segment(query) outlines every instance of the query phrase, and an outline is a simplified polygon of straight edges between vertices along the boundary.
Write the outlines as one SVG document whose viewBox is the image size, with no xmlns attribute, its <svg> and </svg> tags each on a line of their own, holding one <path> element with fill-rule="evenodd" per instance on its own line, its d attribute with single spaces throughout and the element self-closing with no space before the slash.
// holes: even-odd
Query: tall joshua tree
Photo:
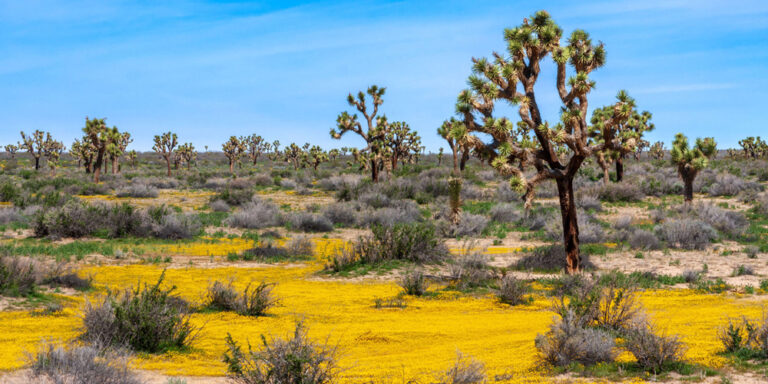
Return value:
<svg viewBox="0 0 768 384">
<path fill-rule="evenodd" d="M 169 131 L 160 135 L 154 135 L 154 144 L 152 148 L 154 151 L 161 155 L 162 158 L 166 161 L 167 169 L 167 176 L 171 177 L 171 166 L 172 158 L 174 154 L 174 150 L 178 143 L 178 139 L 177 134 Z"/>
<path fill-rule="evenodd" d="M 684 199 L 687 204 L 691 203 L 693 199 L 693 183 L 699 171 L 707 167 L 709 159 L 716 154 L 716 143 L 713 138 L 697 138 L 694 146 L 689 149 L 688 138 L 679 132 L 675 137 L 672 148 L 670 152 L 672 164 L 676 166 L 679 174 L 684 183 Z"/>
<path fill-rule="evenodd" d="M 561 46 L 562 31 L 546 11 L 539 11 L 521 25 L 505 31 L 504 35 L 507 42 L 508 56 L 495 53 L 493 61 L 483 58 L 474 60 L 473 73 L 469 78 L 470 89 L 462 91 L 459 95 L 456 108 L 468 131 L 488 134 L 493 142 L 485 143 L 474 134 L 469 138 L 477 156 L 487 160 L 502 174 L 510 177 L 510 185 L 516 190 L 524 192 L 527 202 L 531 201 L 536 185 L 546 180 L 553 180 L 557 185 L 562 222 L 567 272 L 576 273 L 580 271 L 579 232 L 573 186 L 573 180 L 583 162 L 598 151 L 618 148 L 620 141 L 616 137 L 616 121 L 625 118 L 631 111 L 631 107 L 620 101 L 611 107 L 612 114 L 602 125 L 603 140 L 599 143 L 588 144 L 588 95 L 595 83 L 589 78 L 590 73 L 604 64 L 606 51 L 601 43 L 594 44 L 586 31 L 575 30 Z M 562 104 L 560 122 L 553 125 L 543 119 L 534 88 L 540 76 L 542 62 L 551 55 L 556 69 L 555 88 Z M 494 117 L 494 108 L 497 101 L 506 102 L 517 106 L 520 119 L 526 130 L 515 129 L 515 124 L 506 117 Z M 531 166 L 536 172 L 529 176 L 522 171 Z M 630 138 L 625 145 L 634 146 Z"/>
<path fill-rule="evenodd" d="M 46 142 L 45 138 L 46 133 L 36 129 L 32 134 L 28 136 L 22 131 L 20 133 L 22 139 L 19 143 L 19 148 L 27 151 L 34 158 L 35 166 L 35 170 L 38 171 L 40 167 L 40 159 L 44 154 Z"/>
<path fill-rule="evenodd" d="M 56 168 L 59 164 L 60 157 L 62 153 L 65 149 L 63 143 L 55 140 L 51 137 L 50 133 L 47 133 L 44 148 L 44 154 L 45 156 L 52 175 L 55 175 L 56 171 Z"/>
<path fill-rule="evenodd" d="M 180 163 L 186 164 L 187 170 L 191 170 L 191 164 L 195 161 L 197 156 L 197 152 L 195 151 L 195 147 L 190 143 L 185 143 L 180 145 L 176 150 L 175 156 Z"/>
<path fill-rule="evenodd" d="M 285 161 L 291 163 L 296 171 L 304 164 L 302 164 L 305 155 L 304 150 L 295 143 L 291 143 L 291 144 L 285 147 L 283 151 L 283 156 Z"/>
<path fill-rule="evenodd" d="M 609 167 L 611 163 L 615 163 L 616 171 L 616 182 L 622 182 L 624 170 L 623 159 L 627 154 L 634 153 L 640 147 L 645 145 L 643 138 L 644 133 L 653 130 L 655 126 L 649 121 L 652 117 L 651 113 L 647 111 L 639 112 L 635 110 L 635 100 L 628 95 L 626 91 L 622 90 L 617 94 L 617 99 L 632 109 L 629 115 L 615 121 L 616 136 L 620 140 L 615 150 L 607 147 L 595 152 L 596 159 L 604 174 L 603 180 L 605 184 L 610 181 L 609 174 Z M 592 125 L 589 130 L 590 144 L 594 142 L 600 142 L 604 139 L 602 126 L 614 116 L 613 106 L 606 106 L 594 110 L 591 121 Z"/>
<path fill-rule="evenodd" d="M 384 155 L 384 135 L 388 126 L 386 116 L 377 116 L 379 107 L 383 102 L 382 96 L 387 88 L 371 85 L 364 94 L 361 90 L 355 98 L 350 92 L 346 101 L 364 116 L 367 131 L 364 129 L 356 113 L 351 115 L 344 110 L 337 118 L 337 127 L 330 130 L 330 135 L 335 139 L 339 139 L 348 132 L 356 133 L 365 140 L 367 146 L 359 152 L 359 158 L 369 163 L 367 166 L 371 172 L 372 182 L 378 182 L 380 171 L 383 167 Z M 371 102 L 367 105 L 366 94 L 370 97 Z"/>
<path fill-rule="evenodd" d="M 466 127 L 463 122 L 453 117 L 448 120 L 444 121 L 441 127 L 438 128 L 437 133 L 446 140 L 452 152 L 454 173 L 458 174 L 463 171 L 470 155 L 472 147 Z M 442 155 L 442 147 L 441 152 Z"/>
<path fill-rule="evenodd" d="M 392 171 L 396 170 L 398 162 L 412 162 L 414 159 L 414 155 L 417 155 L 420 149 L 421 139 L 417 132 L 411 130 L 408 124 L 404 122 L 393 122 L 388 128 L 385 133 L 384 141 L 388 149 L 388 156 L 391 166 Z"/>
<path fill-rule="evenodd" d="M 328 153 L 322 150 L 320 146 L 315 145 L 304 152 L 305 159 L 304 161 L 313 168 L 314 171 L 317 171 L 318 166 L 324 162 L 327 162 L 329 159 Z"/>
<path fill-rule="evenodd" d="M 246 149 L 246 144 L 236 136 L 231 136 L 229 140 L 222 144 L 222 150 L 227 158 L 229 162 L 229 169 L 231 174 L 235 177 L 234 166 L 237 161 L 238 162 L 243 155 Z"/>
</svg>

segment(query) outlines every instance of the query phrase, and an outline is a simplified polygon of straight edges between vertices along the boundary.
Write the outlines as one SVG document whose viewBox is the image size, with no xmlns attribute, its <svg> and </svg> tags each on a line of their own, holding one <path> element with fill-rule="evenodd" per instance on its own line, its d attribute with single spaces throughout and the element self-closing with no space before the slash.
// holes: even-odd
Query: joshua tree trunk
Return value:
<svg viewBox="0 0 768 384">
<path fill-rule="evenodd" d="M 563 229 L 565 254 L 566 252 L 566 268 L 568 274 L 574 274 L 580 272 L 581 265 L 581 260 L 579 252 L 579 232 L 576 207 L 573 189 L 573 176 L 566 175 L 562 178 L 557 180 L 557 186 L 558 190 Z"/>
<path fill-rule="evenodd" d="M 610 181 L 609 165 L 608 165 L 602 152 L 598 152 L 596 155 L 596 159 L 598 164 L 599 165 L 603 172 L 603 183 L 607 185 Z"/>
<path fill-rule="evenodd" d="M 469 151 L 465 150 L 464 150 L 462 154 L 461 160 L 460 161 L 459 168 L 462 172 L 465 168 L 467 160 L 468 162 L 469 156 Z"/>
<path fill-rule="evenodd" d="M 231 174 L 234 175 L 234 163 L 231 159 L 229 162 L 229 169 Z"/>
<path fill-rule="evenodd" d="M 170 157 L 165 157 L 167 168 L 167 176 L 170 177 L 171 175 L 171 164 Z"/>
<path fill-rule="evenodd" d="M 97 155 L 96 154 L 96 159 L 93 165 L 94 182 L 97 183 L 100 181 L 101 168 L 104 156 L 104 151 L 103 149 L 99 149 Z"/>
<path fill-rule="evenodd" d="M 38 171 L 40 166 L 39 163 L 40 163 L 40 159 L 39 157 L 35 157 L 35 171 Z"/>
<path fill-rule="evenodd" d="M 623 163 L 623 158 L 619 156 L 616 160 L 616 181 L 620 183 L 623 179 L 624 168 Z"/>
<path fill-rule="evenodd" d="M 118 162 L 116 158 L 113 158 L 112 161 L 112 174 L 116 174 L 118 169 Z"/>
<path fill-rule="evenodd" d="M 452 147 L 453 159 L 453 164 L 454 174 L 458 174 L 459 173 L 458 154 L 457 149 L 454 147 Z M 460 169 L 463 170 L 463 169 L 464 168 Z"/>
<path fill-rule="evenodd" d="M 370 163 L 371 163 L 371 170 L 372 182 L 376 183 L 379 179 L 379 174 L 378 163 L 376 159 L 372 159 Z"/>
</svg>

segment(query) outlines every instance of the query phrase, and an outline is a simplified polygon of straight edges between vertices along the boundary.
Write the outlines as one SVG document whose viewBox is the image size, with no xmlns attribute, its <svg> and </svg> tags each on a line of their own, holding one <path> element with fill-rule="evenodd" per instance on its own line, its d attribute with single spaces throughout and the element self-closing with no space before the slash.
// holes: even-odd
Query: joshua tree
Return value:
<svg viewBox="0 0 768 384">
<path fill-rule="evenodd" d="M 444 149 L 441 147 L 440 147 L 437 155 L 438 165 L 439 167 L 441 164 L 443 159 Z"/>
<path fill-rule="evenodd" d="M 699 171 L 707 167 L 709 159 L 716 154 L 716 143 L 713 138 L 697 138 L 693 148 L 689 148 L 688 139 L 682 133 L 678 133 L 675 137 L 672 148 L 670 152 L 672 165 L 677 166 L 678 173 L 684 183 L 684 197 L 685 203 L 691 203 L 693 199 L 693 182 Z"/>
<path fill-rule="evenodd" d="M 351 131 L 361 136 L 367 145 L 364 149 L 360 150 L 358 158 L 369 163 L 367 166 L 371 172 L 372 182 L 378 182 L 380 171 L 383 167 L 384 157 L 386 149 L 384 137 L 388 128 L 386 116 L 377 116 L 379 107 L 383 102 L 382 98 L 386 89 L 373 85 L 365 92 L 359 91 L 356 99 L 350 92 L 346 101 L 364 116 L 368 131 L 364 131 L 356 113 L 351 115 L 344 110 L 337 118 L 337 127 L 330 130 L 330 136 L 338 140 L 346 133 Z M 366 93 L 370 96 L 372 107 L 370 111 L 366 99 Z"/>
<path fill-rule="evenodd" d="M 394 122 L 388 126 L 388 128 L 385 133 L 384 142 L 388 148 L 387 152 L 391 166 L 392 171 L 396 170 L 398 162 L 413 162 L 420 148 L 421 143 L 421 139 L 417 132 L 411 130 L 407 123 L 403 122 Z"/>
<path fill-rule="evenodd" d="M 11 144 L 7 144 L 9 145 L 5 145 L 4 148 L 5 152 L 9 153 L 11 157 L 11 159 L 15 159 L 15 155 L 19 148 L 17 145 Z"/>
<path fill-rule="evenodd" d="M 304 152 L 305 159 L 304 161 L 312 167 L 315 172 L 317 169 L 320 164 L 329 160 L 329 157 L 327 153 L 323 151 L 321 147 L 315 145 Z"/>
<path fill-rule="evenodd" d="M 657 160 L 663 160 L 665 154 L 664 143 L 660 141 L 657 141 L 651 145 L 649 151 L 649 155 L 653 158 Z"/>
<path fill-rule="evenodd" d="M 473 134 L 469 138 L 476 156 L 486 160 L 503 175 L 509 176 L 511 188 L 525 193 L 526 206 L 530 206 L 536 185 L 547 180 L 554 180 L 558 190 L 568 274 L 580 272 L 579 232 L 573 186 L 573 181 L 582 163 L 596 152 L 607 148 L 615 150 L 622 144 L 616 133 L 616 122 L 626 118 L 633 109 L 621 100 L 611 107 L 612 114 L 602 125 L 603 140 L 599 143 L 588 144 L 587 97 L 594 84 L 589 78 L 590 73 L 604 64 L 605 52 L 602 43 L 594 44 L 587 33 L 581 30 L 575 30 L 567 40 L 567 45 L 561 46 L 562 30 L 545 11 L 540 11 L 517 27 L 505 31 L 508 55 L 494 54 L 494 60 L 474 59 L 473 74 L 469 78 L 470 89 L 460 92 L 456 108 L 468 131 L 490 135 L 492 142 L 487 144 Z M 542 60 L 551 54 L 556 69 L 555 88 L 562 104 L 560 122 L 554 125 L 543 120 L 534 89 L 540 74 Z M 517 128 L 507 117 L 494 117 L 494 110 L 496 101 L 504 101 L 517 106 L 523 129 Z M 523 170 L 531 166 L 536 172 L 529 176 Z M 628 139 L 625 145 L 634 148 L 633 139 Z M 569 69 L 575 74 L 567 79 Z"/>
<path fill-rule="evenodd" d="M 83 129 L 84 134 L 83 141 L 83 148 L 77 149 L 80 151 L 92 151 L 87 161 L 94 175 L 94 182 L 99 183 L 101 171 L 102 166 L 105 162 L 105 156 L 107 152 L 107 146 L 111 143 L 110 132 L 118 131 L 116 127 L 108 128 L 104 119 L 90 119 L 86 116 L 86 123 Z"/>
<path fill-rule="evenodd" d="M 755 159 L 760 158 L 768 154 L 768 144 L 758 136 L 756 137 L 748 137 L 744 139 L 739 141 L 739 144 L 742 148 L 744 152 L 745 157 Z"/>
<path fill-rule="evenodd" d="M 335 162 L 339 156 L 340 154 L 340 150 L 335 148 L 332 149 L 328 151 L 328 156 L 331 161 Z"/>
<path fill-rule="evenodd" d="M 234 166 L 237 161 L 238 162 L 243 155 L 246 149 L 246 144 L 236 136 L 231 136 L 229 140 L 222 144 L 222 150 L 227 158 L 229 162 L 229 169 L 231 174 L 235 177 Z"/>
<path fill-rule="evenodd" d="M 130 133 L 126 132 L 120 133 L 115 126 L 111 129 L 109 129 L 107 134 L 109 140 L 106 151 L 110 161 L 113 175 L 120 171 L 119 161 L 120 157 L 124 154 L 127 147 L 133 140 Z"/>
<path fill-rule="evenodd" d="M 135 150 L 132 150 L 127 152 L 125 156 L 126 156 L 133 169 L 135 169 L 137 164 L 138 154 Z"/>
<path fill-rule="evenodd" d="M 304 157 L 304 153 L 303 149 L 296 144 L 292 142 L 290 145 L 284 148 L 283 153 L 284 160 L 292 164 L 295 170 L 298 170 L 302 163 Z"/>
<path fill-rule="evenodd" d="M 247 150 L 248 156 L 252 162 L 253 166 L 257 164 L 258 159 L 263 152 L 268 150 L 272 146 L 267 142 L 259 135 L 253 134 L 242 139 L 247 146 Z"/>
<path fill-rule="evenodd" d="M 19 148 L 27 151 L 34 158 L 35 166 L 35 170 L 38 171 L 40 167 L 40 159 L 44 153 L 46 145 L 46 132 L 35 130 L 29 137 L 22 131 L 20 133 L 22 139 L 18 146 Z M 50 135 L 48 135 L 49 139 Z"/>
<path fill-rule="evenodd" d="M 46 133 L 46 138 L 44 148 L 44 154 L 47 160 L 47 164 L 51 170 L 51 174 L 55 176 L 56 170 L 55 172 L 56 168 L 59 164 L 60 157 L 65 148 L 62 142 L 56 141 L 51 137 L 50 133 Z"/>
<path fill-rule="evenodd" d="M 453 164 L 454 174 L 459 174 L 463 171 L 468 160 L 472 149 L 470 138 L 465 125 L 460 121 L 453 117 L 448 120 L 444 121 L 441 127 L 436 132 L 446 140 L 452 152 L 453 158 Z M 440 147 L 439 160 L 442 160 L 442 149 Z"/>
<path fill-rule="evenodd" d="M 605 147 L 601 150 L 595 152 L 596 159 L 604 174 L 603 180 L 605 184 L 610 181 L 609 172 L 609 165 L 615 162 L 616 172 L 616 181 L 620 183 L 623 179 L 623 158 L 628 154 L 635 152 L 646 143 L 642 138 L 644 133 L 653 130 L 654 126 L 650 121 L 652 115 L 646 111 L 640 113 L 635 110 L 635 101 L 623 90 L 617 94 L 618 101 L 628 106 L 632 109 L 629 114 L 614 121 L 615 131 L 615 137 L 620 140 L 615 150 Z M 615 116 L 613 106 L 607 106 L 594 110 L 591 121 L 592 125 L 589 130 L 590 144 L 599 143 L 603 140 L 604 124 Z"/>
<path fill-rule="evenodd" d="M 154 151 L 161 155 L 162 158 L 166 161 L 167 169 L 167 176 L 171 177 L 171 163 L 174 152 L 174 150 L 178 143 L 178 139 L 177 134 L 169 131 L 160 135 L 154 135 L 154 144 L 152 148 Z"/>
<path fill-rule="evenodd" d="M 281 154 L 280 153 L 280 149 L 279 151 L 280 144 L 279 140 L 274 140 L 272 143 L 271 147 L 271 151 L 269 155 L 270 160 L 275 161 L 279 159 Z"/>
<path fill-rule="evenodd" d="M 175 155 L 179 162 L 187 164 L 186 165 L 188 171 L 191 167 L 191 163 L 195 161 L 197 156 L 197 152 L 195 151 L 195 147 L 190 143 L 184 143 L 177 148 Z"/>
</svg>

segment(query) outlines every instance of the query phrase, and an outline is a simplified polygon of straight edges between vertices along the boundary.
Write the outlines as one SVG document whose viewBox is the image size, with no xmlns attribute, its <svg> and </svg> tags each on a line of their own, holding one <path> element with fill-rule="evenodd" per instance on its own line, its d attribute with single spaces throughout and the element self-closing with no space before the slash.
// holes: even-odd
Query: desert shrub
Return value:
<svg viewBox="0 0 768 384">
<path fill-rule="evenodd" d="M 752 266 L 741 264 L 734 268 L 733 272 L 732 273 L 733 276 L 737 276 L 754 275 L 754 269 Z"/>
<path fill-rule="evenodd" d="M 253 229 L 275 226 L 279 225 L 281 220 L 279 208 L 274 203 L 260 199 L 254 198 L 252 202 L 245 204 L 229 216 L 224 222 L 227 226 Z"/>
<path fill-rule="evenodd" d="M 755 212 L 759 214 L 764 216 L 768 216 L 768 193 L 760 193 L 756 198 L 753 203 L 754 203 L 754 208 Z"/>
<path fill-rule="evenodd" d="M 652 250 L 656 250 L 661 248 L 661 244 L 659 240 L 655 234 L 649 231 L 642 229 L 636 229 L 628 236 L 627 241 L 630 246 L 634 249 Z"/>
<path fill-rule="evenodd" d="M 644 174 L 639 183 L 642 191 L 645 195 L 652 196 L 675 195 L 680 194 L 683 189 L 683 185 L 675 173 L 665 169 L 664 172 L 649 172 Z"/>
<path fill-rule="evenodd" d="M 41 264 L 37 260 L 23 256 L 2 256 L 0 259 L 0 295 L 9 296 L 25 296 L 33 292 L 36 286 L 40 281 L 44 272 Z"/>
<path fill-rule="evenodd" d="M 333 230 L 333 223 L 327 218 L 321 215 L 304 212 L 294 213 L 290 218 L 291 228 L 294 229 L 306 232 L 329 232 Z"/>
<path fill-rule="evenodd" d="M 498 290 L 496 294 L 500 301 L 500 302 L 511 305 L 517 305 L 522 304 L 528 301 L 525 296 L 528 291 L 528 289 L 524 282 L 511 275 L 505 275 L 500 281 Z"/>
<path fill-rule="evenodd" d="M 265 187 L 273 185 L 273 180 L 271 176 L 265 173 L 258 173 L 260 174 L 256 174 L 252 177 L 252 181 L 254 185 Z"/>
<path fill-rule="evenodd" d="M 601 243 L 605 241 L 605 232 L 601 225 L 595 221 L 592 217 L 584 212 L 579 212 L 578 216 L 579 238 L 580 242 L 584 244 L 597 243 Z M 557 217 L 553 216 L 547 221 L 546 228 L 546 235 L 549 240 L 556 241 L 562 241 L 563 236 L 562 221 L 561 217 L 558 215 Z"/>
<path fill-rule="evenodd" d="M 464 183 L 463 187 L 462 187 L 460 196 L 462 200 L 481 200 L 486 197 L 482 190 L 474 185 L 470 184 Z"/>
<path fill-rule="evenodd" d="M 763 190 L 762 185 L 758 183 L 744 180 L 729 173 L 721 173 L 716 176 L 714 181 L 707 189 L 707 193 L 711 196 L 735 196 L 744 191 L 759 191 Z"/>
<path fill-rule="evenodd" d="M 358 221 L 358 217 L 368 215 L 368 213 L 364 213 L 359 205 L 347 202 L 337 202 L 329 205 L 325 207 L 322 214 L 327 218 L 335 225 L 339 225 L 347 227 L 351 227 L 356 225 Z"/>
<path fill-rule="evenodd" d="M 601 201 L 616 202 L 632 202 L 641 201 L 645 196 L 642 190 L 636 185 L 632 183 L 628 183 L 611 183 L 605 184 L 596 189 L 597 196 Z"/>
<path fill-rule="evenodd" d="M 379 192 L 375 192 L 371 191 L 360 195 L 357 200 L 362 203 L 368 205 L 373 208 L 379 208 L 388 207 L 390 204 L 390 198 L 386 195 Z"/>
<path fill-rule="evenodd" d="M 489 219 L 482 215 L 472 214 L 464 211 L 460 213 L 458 224 L 453 224 L 446 221 L 441 221 L 440 229 L 442 234 L 447 237 L 454 237 L 475 236 L 481 234 L 485 229 L 489 223 Z"/>
<path fill-rule="evenodd" d="M 242 258 L 247 261 L 256 260 L 272 260 L 289 258 L 288 249 L 276 246 L 271 242 L 261 242 L 260 244 L 243 252 Z"/>
<path fill-rule="evenodd" d="M 635 357 L 639 366 L 644 369 L 656 373 L 660 372 L 674 364 L 681 361 L 684 353 L 684 346 L 676 336 L 657 335 L 651 325 L 647 323 L 642 323 L 637 325 L 625 333 L 623 346 Z"/>
<path fill-rule="evenodd" d="M 285 246 L 287 252 L 290 256 L 295 257 L 311 257 L 314 253 L 314 244 L 309 237 L 303 236 L 295 236 L 288 241 Z"/>
<path fill-rule="evenodd" d="M 453 285 L 460 289 L 469 289 L 481 286 L 487 285 L 494 276 L 493 272 L 488 263 L 486 256 L 480 253 L 474 252 L 467 252 L 458 258 L 455 263 L 449 266 L 449 277 Z"/>
<path fill-rule="evenodd" d="M 519 202 L 523 200 L 520 194 L 513 190 L 507 182 L 500 182 L 496 190 L 495 200 L 502 202 Z"/>
<path fill-rule="evenodd" d="M 98 230 L 102 221 L 103 212 L 98 205 L 87 205 L 83 203 L 72 201 L 61 207 L 51 208 L 38 212 L 35 218 L 35 222 L 34 231 L 36 236 L 72 237 L 77 238 L 90 235 Z"/>
<path fill-rule="evenodd" d="M 597 327 L 614 330 L 621 330 L 628 329 L 641 311 L 641 307 L 637 301 L 637 293 L 635 288 L 631 285 L 623 285 L 614 280 L 604 288 L 600 289 L 598 296 L 597 305 L 595 309 L 595 319 L 594 323 Z"/>
<path fill-rule="evenodd" d="M 211 203 L 210 204 L 210 209 L 214 212 L 228 212 L 230 211 L 230 207 L 225 201 L 221 200 L 216 200 Z"/>
<path fill-rule="evenodd" d="M 599 194 L 595 193 L 580 193 L 577 197 L 577 207 L 584 210 L 602 211 L 602 204 L 600 200 Z"/>
<path fill-rule="evenodd" d="M 683 280 L 687 283 L 693 283 L 698 281 L 701 277 L 701 273 L 700 271 L 692 270 L 684 270 L 682 274 Z"/>
<path fill-rule="evenodd" d="M 553 322 L 548 332 L 544 335 L 540 334 L 536 337 L 535 344 L 541 358 L 546 362 L 555 366 L 564 367 L 576 362 L 587 366 L 605 362 L 613 362 L 617 355 L 613 338 L 606 331 L 585 327 L 574 313 L 569 311 L 561 318 Z"/>
<path fill-rule="evenodd" d="M 682 219 L 667 221 L 655 227 L 655 232 L 659 238 L 666 242 L 670 246 L 676 248 L 701 250 L 706 248 L 711 242 L 717 238 L 717 232 L 709 225 L 701 220 L 684 218 Z"/>
<path fill-rule="evenodd" d="M 492 206 L 490 210 L 490 216 L 493 221 L 504 223 L 514 223 L 519 221 L 522 219 L 523 215 L 519 207 L 513 204 L 507 203 L 503 203 Z"/>
<path fill-rule="evenodd" d="M 445 372 L 439 380 L 439 384 L 481 384 L 486 382 L 486 372 L 484 364 L 471 357 L 467 358 L 460 352 L 457 352 L 457 357 L 453 366 Z"/>
<path fill-rule="evenodd" d="M 156 188 L 145 184 L 137 183 L 133 183 L 129 185 L 124 187 L 117 190 L 115 194 L 118 197 L 150 198 L 154 198 L 158 196 L 158 192 Z"/>
<path fill-rule="evenodd" d="M 764 310 L 763 317 L 756 319 L 751 319 L 744 316 L 740 320 L 729 319 L 727 326 L 721 327 L 718 331 L 718 336 L 724 348 L 725 352 L 731 353 L 748 352 L 747 356 L 758 357 L 764 359 L 768 358 L 768 315 Z"/>
<path fill-rule="evenodd" d="M 21 222 L 25 220 L 20 209 L 13 207 L 8 208 L 0 208 L 0 225 L 5 224 L 9 224 L 15 222 Z"/>
<path fill-rule="evenodd" d="M 426 291 L 428 284 L 424 272 L 419 269 L 413 269 L 402 274 L 397 284 L 402 288 L 407 295 L 422 296 Z"/>
<path fill-rule="evenodd" d="M 190 238 L 199 233 L 201 228 L 199 220 L 194 214 L 184 214 L 180 213 L 178 214 L 168 214 L 163 216 L 157 221 L 152 226 L 153 235 L 158 238 L 167 239 L 183 239 Z"/>
<path fill-rule="evenodd" d="M 79 290 L 86 290 L 91 288 L 92 284 L 92 278 L 85 278 L 81 277 L 66 264 L 61 263 L 50 269 L 44 278 L 43 283 L 48 284 L 54 287 L 62 286 Z"/>
<path fill-rule="evenodd" d="M 718 230 L 731 236 L 738 236 L 744 233 L 749 224 L 747 218 L 740 212 L 732 211 L 721 208 L 712 204 L 704 203 L 700 203 L 695 205 L 690 211 L 691 214 Z"/>
<path fill-rule="evenodd" d="M 343 189 L 354 189 L 358 187 L 362 180 L 362 176 L 355 174 L 343 174 L 341 175 L 335 175 L 328 178 L 323 179 L 319 180 L 318 184 L 320 188 L 329 191 L 339 191 Z"/>
<path fill-rule="evenodd" d="M 191 325 L 189 315 L 182 312 L 172 294 L 176 287 L 166 289 L 160 288 L 166 274 L 163 272 L 157 282 L 152 285 L 144 284 L 143 289 L 140 285 L 125 290 L 121 293 L 110 293 L 94 305 L 86 301 L 83 317 L 84 332 L 81 336 L 84 340 L 106 346 L 127 347 L 133 350 L 154 353 L 164 351 L 171 348 L 186 348 L 192 341 L 196 328 Z"/>
<path fill-rule="evenodd" d="M 396 224 L 411 224 L 421 220 L 422 216 L 418 206 L 415 202 L 407 200 L 392 200 L 388 207 L 377 209 L 370 213 L 365 215 L 361 215 L 358 224 L 362 226 L 392 226 Z"/>
<path fill-rule="evenodd" d="M 251 282 L 246 286 L 242 293 L 238 293 L 233 286 L 231 281 L 226 285 L 216 280 L 208 287 L 205 299 L 206 307 L 212 309 L 226 311 L 232 311 L 244 316 L 264 316 L 267 310 L 274 305 L 276 301 L 272 293 L 272 285 L 262 282 L 254 286 Z"/>
<path fill-rule="evenodd" d="M 373 226 L 371 234 L 359 237 L 350 247 L 342 247 L 336 250 L 331 259 L 331 263 L 327 268 L 337 271 L 357 262 L 369 264 L 373 264 L 385 261 L 402 260 L 420 263 L 441 261 L 446 259 L 449 253 L 444 243 L 436 234 L 435 228 L 427 224 L 398 224 L 391 226 Z"/>
<path fill-rule="evenodd" d="M 11 182 L 4 182 L 0 187 L 0 202 L 11 202 L 21 195 L 22 191 L 16 185 Z"/>
<path fill-rule="evenodd" d="M 525 270 L 550 272 L 563 270 L 566 266 L 566 254 L 563 246 L 559 244 L 557 245 L 538 247 L 513 263 L 512 268 L 520 270 Z M 595 268 L 589 260 L 589 255 L 581 251 L 581 264 L 583 269 L 590 269 Z"/>
<path fill-rule="evenodd" d="M 297 185 L 296 181 L 295 181 L 291 179 L 283 179 L 280 181 L 280 185 L 282 188 L 289 189 L 296 189 L 298 185 Z"/>
<path fill-rule="evenodd" d="M 232 206 L 240 206 L 247 203 L 251 202 L 254 198 L 254 194 L 253 190 L 249 189 L 238 189 L 232 188 L 228 186 L 228 187 L 223 190 L 217 194 L 211 197 L 211 201 L 221 200 Z"/>
<path fill-rule="evenodd" d="M 45 378 L 44 383 L 67 384 L 86 384 L 90 383 L 109 384 L 142 384 L 143 382 L 137 375 L 129 370 L 127 356 L 111 351 L 104 350 L 93 346 L 72 346 L 68 348 L 51 344 L 45 344 L 33 355 L 29 356 L 30 378 L 38 380 Z"/>
<path fill-rule="evenodd" d="M 180 185 L 180 181 L 174 178 L 164 177 L 150 177 L 148 178 L 138 178 L 134 179 L 134 182 L 146 184 L 159 189 L 178 189 Z"/>
<path fill-rule="evenodd" d="M 291 338 L 287 339 L 273 338 L 269 342 L 266 337 L 262 336 L 262 349 L 254 352 L 249 343 L 247 352 L 228 334 L 226 339 L 227 351 L 224 356 L 224 361 L 227 365 L 227 372 L 230 380 L 239 384 L 274 384 L 283 383 L 324 384 L 334 382 L 339 369 L 337 363 L 337 348 L 324 344 L 320 344 L 308 338 L 306 327 L 299 321 Z"/>
</svg>

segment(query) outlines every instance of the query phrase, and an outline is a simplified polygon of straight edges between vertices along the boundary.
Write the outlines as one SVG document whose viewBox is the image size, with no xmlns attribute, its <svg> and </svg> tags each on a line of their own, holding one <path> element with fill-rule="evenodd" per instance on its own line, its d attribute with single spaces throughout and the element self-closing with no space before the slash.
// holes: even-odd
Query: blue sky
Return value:
<svg viewBox="0 0 768 384">
<path fill-rule="evenodd" d="M 736 146 L 738 139 L 750 135 L 768 136 L 768 124 L 763 114 L 768 98 L 768 1 L 658 0 L 632 1 L 374 1 L 326 2 L 274 1 L 270 2 L 214 1 L 0 0 L 0 145 L 18 141 L 18 130 L 48 130 L 68 144 L 79 135 L 85 116 L 108 118 L 108 122 L 135 135 L 134 149 L 149 150 L 153 135 L 170 129 L 202 151 L 204 144 L 215 150 L 230 136 L 257 133 L 271 140 L 309 142 L 326 147 L 361 144 L 358 139 L 331 140 L 328 133 L 338 113 L 347 109 L 345 94 L 376 84 L 388 87 L 382 111 L 392 120 L 403 120 L 419 131 L 428 150 L 445 146 L 434 130 L 453 113 L 456 94 L 465 87 L 472 57 L 487 56 L 504 48 L 502 29 L 516 25 L 537 9 L 547 9 L 567 33 L 579 27 L 607 45 L 607 64 L 591 76 L 598 84 L 589 101 L 594 108 L 611 102 L 618 89 L 627 89 L 641 108 L 652 112 L 657 129 L 647 137 L 669 143 L 677 131 L 693 136 L 715 136 L 721 147 Z M 548 120 L 557 120 L 558 106 L 554 91 L 554 72 L 546 66 L 536 90 Z"/>
</svg>

